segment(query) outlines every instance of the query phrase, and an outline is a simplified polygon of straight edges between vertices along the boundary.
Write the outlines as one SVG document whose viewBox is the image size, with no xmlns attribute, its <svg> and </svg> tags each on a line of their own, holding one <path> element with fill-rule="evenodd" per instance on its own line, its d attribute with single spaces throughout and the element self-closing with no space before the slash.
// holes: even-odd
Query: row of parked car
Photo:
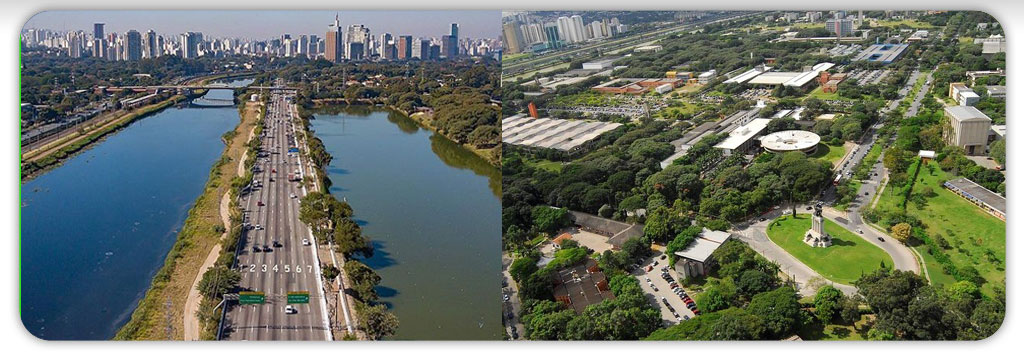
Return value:
<svg viewBox="0 0 1024 355">
<path fill-rule="evenodd" d="M 669 284 L 673 292 L 683 300 L 686 305 L 695 315 L 699 315 L 700 313 L 693 300 L 677 282 L 673 279 L 668 270 L 667 266 L 661 269 L 662 273 L 661 275 Z M 673 315 L 675 315 L 678 321 L 679 317 L 678 315 L 670 305 L 669 309 L 673 311 Z M 662 298 L 663 302 L 668 306 L 667 300 Z M 687 316 L 686 319 L 690 319 Z"/>
</svg>

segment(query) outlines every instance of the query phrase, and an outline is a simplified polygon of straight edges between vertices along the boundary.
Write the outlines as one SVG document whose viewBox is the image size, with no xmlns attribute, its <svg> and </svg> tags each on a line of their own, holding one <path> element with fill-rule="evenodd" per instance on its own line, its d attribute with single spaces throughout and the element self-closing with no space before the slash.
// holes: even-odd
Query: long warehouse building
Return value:
<svg viewBox="0 0 1024 355">
<path fill-rule="evenodd" d="M 577 120 L 567 120 L 548 118 L 534 118 L 521 114 L 502 119 L 502 143 L 536 148 L 555 149 L 569 152 L 577 149 L 585 143 L 592 140 L 605 133 L 622 126 L 618 123 Z"/>
</svg>

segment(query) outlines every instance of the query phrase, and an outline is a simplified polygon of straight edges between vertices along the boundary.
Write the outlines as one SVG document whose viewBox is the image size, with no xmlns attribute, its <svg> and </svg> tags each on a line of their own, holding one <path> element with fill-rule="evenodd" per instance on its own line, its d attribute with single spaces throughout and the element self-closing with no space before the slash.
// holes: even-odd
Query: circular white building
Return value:
<svg viewBox="0 0 1024 355">
<path fill-rule="evenodd" d="M 800 130 L 787 130 L 766 135 L 761 138 L 761 145 L 766 151 L 780 153 L 799 151 L 809 154 L 813 154 L 816 150 L 817 146 L 820 142 L 820 136 L 812 132 Z"/>
</svg>

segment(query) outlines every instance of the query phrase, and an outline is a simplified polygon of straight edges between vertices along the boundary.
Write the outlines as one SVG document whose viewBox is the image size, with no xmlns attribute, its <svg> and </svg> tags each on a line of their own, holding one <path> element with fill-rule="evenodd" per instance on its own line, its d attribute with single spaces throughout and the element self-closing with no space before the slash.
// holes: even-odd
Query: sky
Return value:
<svg viewBox="0 0 1024 355">
<path fill-rule="evenodd" d="M 105 32 L 123 33 L 133 29 L 142 32 L 152 29 L 160 35 L 176 35 L 189 31 L 202 32 L 206 38 L 233 37 L 247 39 L 265 39 L 276 38 L 285 33 L 293 36 L 304 34 L 324 35 L 338 13 L 343 29 L 352 24 L 362 24 L 370 28 L 373 35 L 389 32 L 395 35 L 411 35 L 415 37 L 439 37 L 449 33 L 451 23 L 460 23 L 459 37 L 480 38 L 498 38 L 500 34 L 500 11 L 274 11 L 160 11 L 156 10 L 136 11 L 44 11 L 30 18 L 24 27 L 57 30 L 81 30 L 92 34 L 93 23 L 100 22 L 105 23 Z"/>
</svg>

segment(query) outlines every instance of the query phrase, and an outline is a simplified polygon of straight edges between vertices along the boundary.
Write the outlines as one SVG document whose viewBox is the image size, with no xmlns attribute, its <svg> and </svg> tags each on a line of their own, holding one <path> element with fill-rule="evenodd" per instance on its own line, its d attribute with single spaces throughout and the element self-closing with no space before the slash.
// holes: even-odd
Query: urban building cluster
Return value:
<svg viewBox="0 0 1024 355">
<path fill-rule="evenodd" d="M 176 55 L 182 58 L 196 58 L 202 56 L 212 56 L 219 57 L 231 55 L 320 58 L 335 62 L 346 60 L 434 60 L 455 58 L 462 55 L 483 56 L 501 53 L 501 43 L 495 39 L 472 39 L 459 36 L 459 24 L 452 23 L 448 34 L 437 37 L 416 37 L 406 34 L 383 33 L 374 35 L 369 28 L 361 24 L 342 25 L 338 15 L 330 26 L 324 34 L 282 35 L 278 38 L 257 40 L 234 38 L 211 38 L 200 32 L 186 32 L 179 35 L 161 35 L 151 29 L 143 33 L 136 30 L 130 30 L 124 33 L 106 32 L 104 23 L 95 23 L 91 33 L 81 30 L 63 32 L 46 29 L 24 29 L 20 38 L 23 48 L 48 48 L 59 54 L 75 58 L 94 57 L 117 61 L 131 61 L 168 55 Z"/>
<path fill-rule="evenodd" d="M 629 26 L 621 23 L 617 17 L 601 19 L 595 19 L 587 24 L 581 15 L 561 16 L 554 19 L 545 19 L 526 12 L 510 13 L 502 19 L 502 31 L 506 48 L 509 53 L 533 52 L 561 48 L 567 45 L 610 38 L 629 31 Z"/>
</svg>

